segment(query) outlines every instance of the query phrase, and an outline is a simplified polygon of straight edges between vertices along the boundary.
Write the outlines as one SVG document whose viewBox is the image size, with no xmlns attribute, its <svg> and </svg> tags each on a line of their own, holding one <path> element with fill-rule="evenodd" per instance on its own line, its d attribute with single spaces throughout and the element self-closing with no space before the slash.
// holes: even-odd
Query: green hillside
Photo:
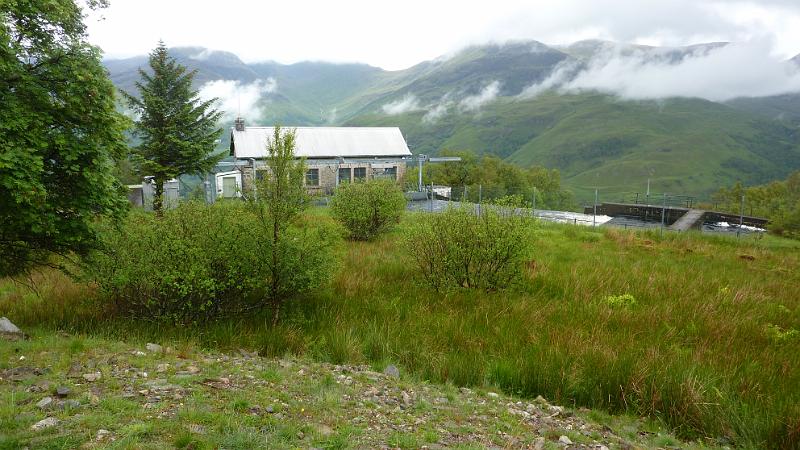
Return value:
<svg viewBox="0 0 800 450">
<path fill-rule="evenodd" d="M 545 93 L 529 100 L 518 96 L 526 87 L 541 82 L 566 62 L 572 71 L 581 70 L 585 60 L 612 47 L 668 62 L 711 51 L 726 43 L 715 43 L 669 49 L 641 46 L 625 46 L 603 41 L 585 41 L 557 49 L 533 41 L 470 47 L 450 56 L 418 64 L 405 70 L 389 71 L 362 64 L 337 64 L 322 62 L 304 62 L 288 65 L 272 62 L 246 64 L 233 54 L 191 47 L 172 50 L 181 62 L 198 71 L 197 85 L 213 80 L 236 80 L 243 84 L 272 79 L 277 87 L 257 99 L 263 116 L 245 118 L 248 124 L 400 126 L 414 153 L 436 154 L 445 148 L 493 154 L 525 166 L 536 165 L 560 169 L 565 186 L 574 190 L 579 200 L 590 200 L 596 187 L 608 198 L 643 190 L 649 177 L 655 191 L 704 197 L 719 188 L 740 181 L 751 185 L 782 178 L 800 166 L 800 103 L 796 94 L 771 97 L 738 99 L 723 104 L 697 99 L 672 99 L 656 101 L 626 101 L 595 93 L 568 94 Z M 105 62 L 114 82 L 122 89 L 129 88 L 138 76 L 135 70 L 146 61 L 145 57 Z M 388 115 L 386 105 L 402 105 Z"/>
<path fill-rule="evenodd" d="M 695 99 L 670 100 L 659 102 L 624 102 L 601 94 L 563 95 L 549 93 L 531 100 L 519 101 L 504 99 L 489 105 L 477 115 L 451 114 L 432 124 L 425 124 L 420 112 L 391 117 L 378 114 L 367 114 L 351 121 L 351 125 L 400 125 L 414 152 L 435 153 L 441 149 L 471 150 L 477 153 L 492 153 L 524 166 L 539 165 L 561 169 L 564 184 L 575 191 L 579 200 L 589 199 L 595 187 L 608 196 L 644 190 L 649 177 L 655 191 L 681 194 L 702 195 L 739 180 L 749 183 L 757 183 L 783 175 L 800 166 L 800 133 L 795 129 L 779 123 L 756 118 L 744 112 L 716 103 Z"/>
</svg>

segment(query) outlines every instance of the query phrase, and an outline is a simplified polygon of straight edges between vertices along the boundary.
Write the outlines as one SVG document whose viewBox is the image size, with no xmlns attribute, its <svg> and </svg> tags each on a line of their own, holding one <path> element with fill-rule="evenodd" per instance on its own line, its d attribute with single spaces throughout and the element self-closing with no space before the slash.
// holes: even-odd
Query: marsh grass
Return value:
<svg viewBox="0 0 800 450">
<path fill-rule="evenodd" d="M 745 447 L 797 448 L 800 438 L 800 341 L 790 338 L 776 340 L 774 330 L 800 330 L 800 253 L 796 242 L 777 239 L 746 240 L 689 233 L 665 234 L 539 224 L 530 236 L 536 255 L 527 264 L 527 282 L 517 291 L 492 293 L 458 290 L 441 295 L 426 287 L 400 244 L 405 227 L 413 226 L 417 216 L 410 214 L 395 232 L 373 242 L 347 242 L 342 267 L 330 287 L 290 302 L 284 320 L 276 329 L 269 326 L 268 314 L 213 323 L 201 329 L 166 328 L 103 317 L 91 288 L 75 285 L 59 274 L 43 271 L 36 280 L 42 296 L 0 283 L 0 315 L 6 315 L 22 326 L 81 332 L 129 340 L 185 341 L 202 347 L 257 348 L 265 355 L 306 354 L 331 362 L 368 362 L 379 367 L 391 361 L 412 377 L 458 385 L 485 386 L 528 397 L 541 396 L 569 407 L 586 407 L 658 418 L 685 438 L 723 439 Z M 606 299 L 627 294 L 636 302 L 621 308 Z M 409 436 L 397 436 L 398 444 L 411 444 Z"/>
</svg>

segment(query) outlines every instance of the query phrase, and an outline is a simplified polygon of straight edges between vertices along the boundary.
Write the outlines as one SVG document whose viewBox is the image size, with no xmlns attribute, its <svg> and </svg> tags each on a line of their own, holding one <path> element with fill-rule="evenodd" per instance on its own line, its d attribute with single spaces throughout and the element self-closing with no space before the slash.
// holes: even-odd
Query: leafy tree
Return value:
<svg viewBox="0 0 800 450">
<path fill-rule="evenodd" d="M 471 152 L 456 152 L 444 150 L 441 154 L 445 156 L 458 156 L 462 161 L 431 164 L 426 164 L 423 169 L 425 182 L 452 186 L 455 200 L 461 200 L 464 195 L 464 188 L 467 188 L 466 199 L 475 202 L 479 201 L 479 188 L 481 192 L 480 199 L 490 201 L 508 196 L 522 197 L 528 207 L 532 202 L 532 196 L 536 193 L 536 207 L 567 210 L 575 208 L 575 201 L 572 193 L 562 188 L 559 171 L 555 169 L 548 169 L 538 166 L 523 168 L 504 161 L 497 157 L 488 155 L 479 158 Z M 411 167 L 407 173 L 406 178 L 408 184 L 415 189 L 418 177 L 417 167 Z"/>
<path fill-rule="evenodd" d="M 149 58 L 149 64 L 152 74 L 140 69 L 141 82 L 135 83 L 140 96 L 124 94 L 130 106 L 140 117 L 136 124 L 136 134 L 142 141 L 134 150 L 134 157 L 141 175 L 154 176 L 155 188 L 153 208 L 159 215 L 163 207 L 163 188 L 166 181 L 184 174 L 197 174 L 208 171 L 223 157 L 212 153 L 222 130 L 216 126 L 222 114 L 212 107 L 217 99 L 201 101 L 192 84 L 196 71 L 187 72 L 187 69 L 170 56 L 164 43 L 160 42 Z"/>
<path fill-rule="evenodd" d="M 296 135 L 294 130 L 284 131 L 277 125 L 272 138 L 268 140 L 266 161 L 270 173 L 257 183 L 256 192 L 250 198 L 262 225 L 268 232 L 269 269 L 271 281 L 268 288 L 268 295 L 274 311 L 273 323 L 277 323 L 284 298 L 298 289 L 292 281 L 292 274 L 287 263 L 292 259 L 288 253 L 291 247 L 289 243 L 289 229 L 292 222 L 308 206 L 309 198 L 304 187 L 305 167 L 304 160 L 295 158 Z"/>
<path fill-rule="evenodd" d="M 712 196 L 715 209 L 736 214 L 740 213 L 742 205 L 742 196 L 744 196 L 744 214 L 752 216 L 767 217 L 770 221 L 768 227 L 771 232 L 788 237 L 800 238 L 800 171 L 795 171 L 785 180 L 774 181 L 764 185 L 745 187 L 739 182 L 730 188 L 722 188 Z"/>
<path fill-rule="evenodd" d="M 391 226 L 399 222 L 406 205 L 406 200 L 401 190 L 394 181 L 377 179 L 362 183 L 360 182 L 340 185 L 336 190 L 330 205 L 332 216 L 346 227 L 351 238 L 357 240 L 369 240 L 386 230 Z"/>
<path fill-rule="evenodd" d="M 98 243 L 93 221 L 98 216 L 120 217 L 127 205 L 121 186 L 112 174 L 114 157 L 121 157 L 125 150 L 123 133 L 127 121 L 115 110 L 114 89 L 100 61 L 100 50 L 87 43 L 81 8 L 72 0 L 52 0 L 41 2 L 12 0 L 3 2 L 0 16 L 0 276 L 24 273 L 33 266 L 50 263 L 52 255 L 85 254 Z M 103 8 L 105 1 L 87 1 L 88 8 Z"/>
</svg>

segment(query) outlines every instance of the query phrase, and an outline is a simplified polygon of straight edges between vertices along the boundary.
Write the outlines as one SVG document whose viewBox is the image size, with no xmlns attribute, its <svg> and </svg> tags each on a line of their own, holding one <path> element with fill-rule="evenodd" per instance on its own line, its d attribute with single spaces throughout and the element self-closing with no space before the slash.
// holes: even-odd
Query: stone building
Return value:
<svg viewBox="0 0 800 450">
<path fill-rule="evenodd" d="M 295 153 L 298 158 L 305 158 L 306 168 L 305 184 L 310 194 L 329 194 L 341 183 L 378 178 L 401 180 L 405 173 L 407 163 L 412 155 L 399 129 L 395 127 L 296 127 L 296 142 Z M 258 179 L 269 172 L 265 162 L 268 140 L 273 137 L 274 127 L 246 127 L 242 119 L 237 119 L 235 127 L 231 131 L 230 155 L 234 157 L 238 173 L 232 173 L 231 177 L 235 176 L 235 180 L 225 180 L 225 175 L 217 177 L 217 192 L 225 197 L 230 196 L 227 192 L 234 186 L 244 193 L 250 190 L 254 176 Z"/>
</svg>

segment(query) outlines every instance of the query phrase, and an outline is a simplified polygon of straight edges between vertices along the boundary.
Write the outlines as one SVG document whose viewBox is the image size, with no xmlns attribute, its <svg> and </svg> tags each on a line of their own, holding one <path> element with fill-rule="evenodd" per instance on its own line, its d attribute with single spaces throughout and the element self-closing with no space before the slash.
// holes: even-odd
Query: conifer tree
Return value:
<svg viewBox="0 0 800 450">
<path fill-rule="evenodd" d="M 154 176 L 155 188 L 153 208 L 159 215 L 163 208 L 164 182 L 185 174 L 197 174 L 209 171 L 223 156 L 212 154 L 221 131 L 217 124 L 222 114 L 212 107 L 217 99 L 202 101 L 192 84 L 196 71 L 189 71 L 170 56 L 163 41 L 157 47 L 149 56 L 150 73 L 139 69 L 142 81 L 135 84 L 139 92 L 139 97 L 124 93 L 129 105 L 139 116 L 134 134 L 142 141 L 133 151 L 134 160 L 141 175 Z"/>
</svg>

